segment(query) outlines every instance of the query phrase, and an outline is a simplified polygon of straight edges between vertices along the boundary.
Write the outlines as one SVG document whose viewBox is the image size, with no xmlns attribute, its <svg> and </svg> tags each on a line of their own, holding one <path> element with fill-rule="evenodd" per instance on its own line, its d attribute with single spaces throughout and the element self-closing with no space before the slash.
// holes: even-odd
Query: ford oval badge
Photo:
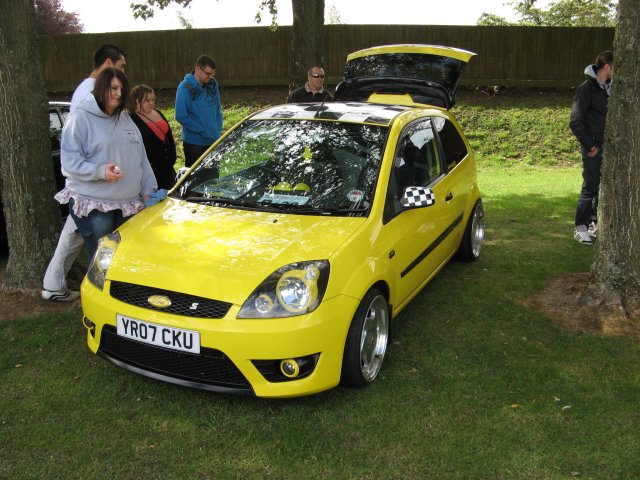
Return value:
<svg viewBox="0 0 640 480">
<path fill-rule="evenodd" d="M 150 305 L 157 308 L 166 308 L 170 307 L 172 303 L 170 299 L 168 297 L 161 295 L 153 295 L 147 298 L 147 300 Z"/>
</svg>

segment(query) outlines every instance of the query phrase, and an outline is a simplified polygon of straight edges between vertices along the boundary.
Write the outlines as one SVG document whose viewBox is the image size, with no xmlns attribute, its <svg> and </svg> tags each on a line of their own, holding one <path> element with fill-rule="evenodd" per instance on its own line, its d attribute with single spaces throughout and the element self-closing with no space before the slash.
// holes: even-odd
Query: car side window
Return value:
<svg viewBox="0 0 640 480">
<path fill-rule="evenodd" d="M 430 120 L 420 122 L 410 126 L 401 138 L 396 154 L 396 158 L 394 166 L 396 181 L 399 193 L 409 186 L 428 186 L 443 172 Z"/>
<path fill-rule="evenodd" d="M 468 151 L 465 143 L 457 129 L 451 121 L 437 117 L 434 120 L 434 125 L 438 133 L 443 150 L 446 167 L 447 172 L 451 170 L 461 161 L 467 156 Z"/>
<path fill-rule="evenodd" d="M 383 223 L 387 223 L 403 211 L 400 203 L 406 187 L 426 187 L 432 185 L 444 173 L 442 160 L 431 123 L 433 119 L 423 119 L 409 125 L 401 134 L 398 141 L 392 170 L 388 187 L 383 216 Z"/>
</svg>

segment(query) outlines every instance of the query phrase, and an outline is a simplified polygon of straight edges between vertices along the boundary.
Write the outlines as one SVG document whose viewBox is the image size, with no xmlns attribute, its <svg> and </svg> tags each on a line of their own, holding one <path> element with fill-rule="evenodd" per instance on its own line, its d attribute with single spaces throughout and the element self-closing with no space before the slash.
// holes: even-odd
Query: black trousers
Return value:
<svg viewBox="0 0 640 480">
<path fill-rule="evenodd" d="M 583 167 L 583 182 L 577 203 L 575 223 L 576 226 L 584 225 L 587 226 L 593 221 L 597 221 L 597 212 L 602 159 L 602 147 L 599 147 L 599 151 L 597 155 L 592 158 L 587 157 L 586 151 L 582 151 Z"/>
<path fill-rule="evenodd" d="M 183 141 L 184 154 L 185 158 L 185 166 L 190 167 L 196 162 L 209 147 L 210 146 L 204 146 L 191 144 Z"/>
</svg>

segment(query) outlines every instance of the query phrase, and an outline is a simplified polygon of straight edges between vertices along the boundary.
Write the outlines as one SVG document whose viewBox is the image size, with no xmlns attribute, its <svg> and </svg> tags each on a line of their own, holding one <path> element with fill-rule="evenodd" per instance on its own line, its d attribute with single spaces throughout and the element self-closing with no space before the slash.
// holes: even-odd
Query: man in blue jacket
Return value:
<svg viewBox="0 0 640 480">
<path fill-rule="evenodd" d="M 216 71 L 215 61 L 207 55 L 202 55 L 197 59 L 195 68 L 192 72 L 185 75 L 184 79 L 179 85 L 176 93 L 175 112 L 175 118 L 182 126 L 182 135 L 186 167 L 190 167 L 220 136 L 223 123 L 219 90 L 218 85 L 214 78 Z"/>
<path fill-rule="evenodd" d="M 603 144 L 608 101 L 610 90 L 610 84 L 613 74 L 613 51 L 604 51 L 598 55 L 595 64 L 586 67 L 585 72 L 586 79 L 576 90 L 570 118 L 570 127 L 579 142 L 583 163 L 583 182 L 577 205 L 576 213 L 574 238 L 579 242 L 585 245 L 592 245 L 592 238 L 597 237 L 597 209 L 599 190 L 601 165 L 603 156 Z"/>
</svg>

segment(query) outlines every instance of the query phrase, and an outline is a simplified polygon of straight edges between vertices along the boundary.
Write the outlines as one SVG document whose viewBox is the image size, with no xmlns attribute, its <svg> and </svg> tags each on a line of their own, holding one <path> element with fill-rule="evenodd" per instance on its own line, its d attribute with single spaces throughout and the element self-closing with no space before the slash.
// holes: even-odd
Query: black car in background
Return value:
<svg viewBox="0 0 640 480">
<path fill-rule="evenodd" d="M 60 147 L 61 132 L 70 111 L 70 102 L 63 102 L 51 101 L 49 104 L 49 123 L 51 146 L 51 153 L 57 190 L 59 191 L 64 187 L 65 179 L 61 172 Z M 0 194 L 0 248 L 5 249 L 8 243 L 7 241 L 6 224 L 3 211 L 2 199 Z M 68 213 L 68 208 L 66 204 L 59 207 L 64 218 Z"/>
</svg>

